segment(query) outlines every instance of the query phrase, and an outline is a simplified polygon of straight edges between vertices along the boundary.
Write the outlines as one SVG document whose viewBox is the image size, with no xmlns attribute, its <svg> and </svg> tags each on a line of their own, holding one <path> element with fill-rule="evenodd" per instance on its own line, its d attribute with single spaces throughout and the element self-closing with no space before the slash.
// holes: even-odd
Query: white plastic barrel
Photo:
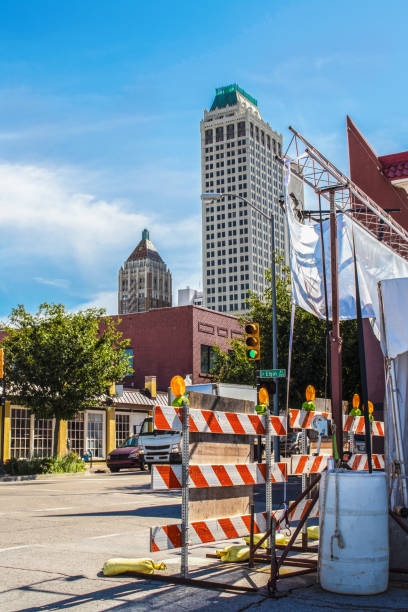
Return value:
<svg viewBox="0 0 408 612">
<path fill-rule="evenodd" d="M 323 472 L 319 498 L 320 528 L 319 569 L 320 583 L 323 589 L 337 593 L 363 595 L 380 593 L 386 590 L 388 585 L 389 557 L 387 488 L 384 473 L 356 472 L 352 471 L 338 472 Z"/>
</svg>

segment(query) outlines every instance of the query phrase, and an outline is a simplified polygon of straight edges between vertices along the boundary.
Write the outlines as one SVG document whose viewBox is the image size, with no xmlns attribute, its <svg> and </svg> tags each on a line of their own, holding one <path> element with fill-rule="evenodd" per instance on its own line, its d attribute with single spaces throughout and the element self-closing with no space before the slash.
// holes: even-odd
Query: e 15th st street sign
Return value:
<svg viewBox="0 0 408 612">
<path fill-rule="evenodd" d="M 259 371 L 259 375 L 261 379 L 278 378 L 282 378 L 286 376 L 286 370 L 284 369 L 272 369 L 268 370 L 261 370 Z"/>
</svg>

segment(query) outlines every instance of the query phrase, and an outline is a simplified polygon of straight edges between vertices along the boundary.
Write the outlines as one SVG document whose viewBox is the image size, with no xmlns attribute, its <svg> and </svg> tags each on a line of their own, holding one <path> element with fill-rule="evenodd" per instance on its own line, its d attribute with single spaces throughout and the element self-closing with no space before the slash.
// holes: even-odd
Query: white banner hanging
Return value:
<svg viewBox="0 0 408 612">
<path fill-rule="evenodd" d="M 377 292 L 377 284 L 379 280 L 393 278 L 408 277 L 408 262 L 395 253 L 384 244 L 377 240 L 345 214 L 337 213 L 337 226 L 339 273 L 340 319 L 344 320 L 356 318 L 352 241 L 354 233 L 363 317 L 379 319 L 379 310 Z M 318 223 L 302 224 L 294 216 L 290 199 L 287 199 L 287 215 L 291 247 L 290 265 L 292 278 L 292 295 L 296 304 L 319 318 L 325 318 L 322 255 L 320 228 Z M 328 295 L 331 296 L 330 249 L 330 222 L 326 219 L 322 223 Z M 331 300 L 328 301 L 329 317 L 331 319 Z"/>
</svg>

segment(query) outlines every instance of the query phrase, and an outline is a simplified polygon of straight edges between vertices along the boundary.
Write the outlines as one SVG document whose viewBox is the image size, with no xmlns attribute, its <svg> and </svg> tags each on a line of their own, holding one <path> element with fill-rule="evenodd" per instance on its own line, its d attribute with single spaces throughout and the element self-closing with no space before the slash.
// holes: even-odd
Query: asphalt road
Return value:
<svg viewBox="0 0 408 612">
<path fill-rule="evenodd" d="M 141 472 L 53 477 L 49 479 L 21 482 L 0 483 L 0 611 L 4 612 L 77 609 L 82 611 L 107 610 L 134 610 L 138 611 L 163 610 L 211 610 L 215 607 L 232 612 L 249 609 L 257 612 L 273 608 L 282 612 L 298 610 L 332 609 L 341 610 L 350 607 L 355 611 L 387 609 L 408 610 L 408 591 L 395 589 L 383 596 L 353 599 L 323 593 L 311 580 L 300 579 L 289 587 L 290 580 L 283 580 L 281 590 L 286 588 L 291 597 L 275 600 L 267 599 L 264 593 L 250 594 L 225 593 L 133 579 L 127 576 L 105 578 L 99 573 L 105 560 L 114 557 L 146 557 L 164 561 L 174 574 L 178 571 L 180 560 L 179 551 L 149 554 L 149 526 L 179 522 L 181 498 L 179 492 L 151 493 L 149 475 Z M 228 572 L 205 558 L 205 553 L 221 546 L 218 542 L 214 546 L 191 548 L 190 567 L 197 571 L 208 571 L 209 562 L 218 574 Z M 283 487 L 274 487 L 274 505 L 279 505 Z M 262 505 L 262 494 L 258 491 L 256 505 Z M 298 485 L 293 484 L 291 494 Z"/>
<path fill-rule="evenodd" d="M 149 526 L 177 521 L 180 511 L 180 496 L 172 493 L 158 494 L 150 493 L 150 475 L 137 472 L 129 473 L 56 477 L 51 479 L 0 484 L 0 610 L 55 609 L 43 605 L 68 599 L 76 594 L 81 595 L 112 585 L 112 581 L 97 576 L 105 560 L 112 557 L 149 557 Z M 107 609 L 106 603 L 95 602 L 91 600 L 77 603 L 85 610 Z"/>
</svg>

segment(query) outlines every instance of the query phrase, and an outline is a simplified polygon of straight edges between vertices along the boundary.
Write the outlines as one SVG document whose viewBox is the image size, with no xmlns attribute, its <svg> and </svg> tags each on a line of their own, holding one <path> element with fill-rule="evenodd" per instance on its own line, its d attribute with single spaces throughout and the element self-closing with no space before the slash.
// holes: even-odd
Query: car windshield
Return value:
<svg viewBox="0 0 408 612">
<path fill-rule="evenodd" d="M 120 445 L 120 447 L 129 447 L 138 446 L 138 437 L 129 437 L 125 442 Z"/>
<path fill-rule="evenodd" d="M 178 432 L 170 430 L 156 430 L 152 431 L 145 431 L 140 433 L 140 436 L 148 436 L 155 435 L 153 436 L 160 435 L 172 435 L 180 432 Z"/>
</svg>

